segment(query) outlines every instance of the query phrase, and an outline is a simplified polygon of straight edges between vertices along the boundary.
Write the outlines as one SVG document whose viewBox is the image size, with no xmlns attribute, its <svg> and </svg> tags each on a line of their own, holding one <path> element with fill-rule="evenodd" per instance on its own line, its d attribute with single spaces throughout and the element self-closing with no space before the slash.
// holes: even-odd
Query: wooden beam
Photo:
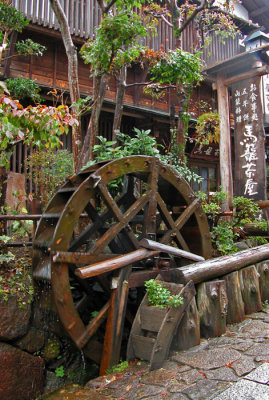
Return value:
<svg viewBox="0 0 269 400">
<path fill-rule="evenodd" d="M 194 261 L 205 261 L 204 257 L 185 251 L 171 246 L 156 242 L 156 241 L 151 240 L 147 239 L 144 239 L 140 241 L 140 246 L 148 249 L 155 250 L 159 250 L 157 251 L 168 253 L 178 257 L 181 257 L 193 260 Z"/>
<path fill-rule="evenodd" d="M 76 269 L 75 274 L 79 277 L 83 279 L 95 276 L 106 273 L 106 272 L 110 272 L 115 270 L 132 264 L 143 259 L 152 257 L 157 255 L 161 251 L 152 251 L 142 248 L 121 256 L 115 257 L 112 259 L 82 267 Z"/>
<path fill-rule="evenodd" d="M 78 264 L 88 264 L 92 262 L 98 262 L 108 260 L 120 255 L 121 254 L 106 254 L 102 253 L 102 254 L 96 256 L 91 254 L 84 253 L 68 252 L 52 252 L 52 258 L 53 262 L 63 263 Z"/>
<path fill-rule="evenodd" d="M 192 280 L 195 284 L 219 277 L 253 264 L 268 259 L 269 255 L 269 244 L 264 244 L 266 245 L 259 246 L 233 254 L 220 257 L 193 264 L 189 266 L 184 267 L 171 270 L 171 275 L 173 280 L 178 283 L 186 283 Z"/>
<path fill-rule="evenodd" d="M 256 76 L 261 76 L 265 75 L 269 73 L 269 66 L 267 65 L 262 67 L 240 74 L 238 74 L 229 78 L 223 80 L 224 85 L 226 86 L 230 86 L 233 84 L 242 80 L 249 79 Z"/>
</svg>

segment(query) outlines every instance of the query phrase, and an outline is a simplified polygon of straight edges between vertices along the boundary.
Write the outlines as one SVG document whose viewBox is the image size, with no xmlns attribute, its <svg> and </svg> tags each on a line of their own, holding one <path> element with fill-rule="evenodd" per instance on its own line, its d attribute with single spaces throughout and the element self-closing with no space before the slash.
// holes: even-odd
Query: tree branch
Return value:
<svg viewBox="0 0 269 400">
<path fill-rule="evenodd" d="M 125 87 L 127 88 L 137 86 L 147 86 L 151 84 L 154 84 L 154 82 L 136 82 L 138 83 L 126 84 Z M 159 87 L 158 89 L 159 91 L 164 90 L 171 88 L 176 88 L 176 86 L 174 85 L 167 85 L 165 86 Z"/>
<path fill-rule="evenodd" d="M 191 22 L 192 21 L 193 21 L 197 14 L 198 14 L 205 9 L 207 4 L 206 0 L 202 0 L 201 3 L 201 5 L 195 9 L 191 15 L 187 18 L 179 29 L 178 32 L 178 36 L 182 33 Z"/>
<path fill-rule="evenodd" d="M 173 27 L 173 24 L 167 20 L 163 13 L 151 11 L 144 11 L 144 14 L 148 14 L 154 17 L 154 18 L 163 20 L 169 27 Z"/>
<path fill-rule="evenodd" d="M 111 0 L 109 4 L 108 3 L 106 7 L 103 0 L 97 0 L 98 3 L 102 11 L 102 13 L 103 15 L 108 13 L 111 8 L 116 2 L 118 0 Z"/>
<path fill-rule="evenodd" d="M 172 28 L 173 26 L 173 24 L 168 21 L 164 16 L 163 14 L 161 17 L 161 18 L 168 26 Z"/>
<path fill-rule="evenodd" d="M 116 0 L 111 0 L 111 1 L 104 10 L 104 13 L 108 13 L 108 12 L 111 8 L 116 2 Z"/>
<path fill-rule="evenodd" d="M 71 105 L 75 103 L 79 100 L 80 96 L 79 82 L 78 77 L 78 65 L 77 50 L 73 42 L 70 31 L 68 21 L 59 0 L 50 0 L 51 6 L 55 14 L 60 27 L 60 29 L 68 60 L 68 76 L 70 96 L 71 100 Z M 78 159 L 78 155 L 82 140 L 81 138 L 80 125 L 78 126 L 74 125 L 72 129 L 72 147 L 75 165 L 77 167 Z M 77 107 L 72 106 L 72 111 L 73 115 L 78 115 Z"/>
<path fill-rule="evenodd" d="M 138 83 L 126 84 L 125 87 L 127 88 L 137 86 L 143 86 L 151 84 L 153 82 L 136 82 Z"/>
</svg>

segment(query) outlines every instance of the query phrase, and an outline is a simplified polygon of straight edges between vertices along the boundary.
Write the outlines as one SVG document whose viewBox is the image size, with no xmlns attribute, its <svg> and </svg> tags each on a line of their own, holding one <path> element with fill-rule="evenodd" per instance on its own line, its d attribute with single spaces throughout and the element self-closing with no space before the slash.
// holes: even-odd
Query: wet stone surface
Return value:
<svg viewBox="0 0 269 400">
<path fill-rule="evenodd" d="M 219 349 L 211 349 L 207 351 L 205 350 L 200 351 L 195 354 L 186 352 L 185 354 L 178 354 L 172 358 L 180 363 L 186 364 L 192 367 L 201 369 L 208 370 L 222 367 L 239 359 L 240 359 L 241 355 L 238 351 L 226 347 Z"/>
<path fill-rule="evenodd" d="M 206 377 L 211 380 L 225 381 L 228 382 L 234 382 L 238 381 L 239 378 L 238 377 L 230 367 L 224 367 L 209 371 L 206 371 Z"/>
<path fill-rule="evenodd" d="M 246 379 L 251 380 L 256 382 L 265 384 L 269 384 L 269 364 L 267 363 L 265 363 L 257 368 L 257 369 L 248 375 Z"/>
<path fill-rule="evenodd" d="M 268 356 L 269 354 L 269 342 L 268 340 L 261 343 L 255 344 L 250 348 L 247 350 L 245 354 L 252 356 Z"/>
<path fill-rule="evenodd" d="M 265 385 L 243 379 L 238 382 L 217 396 L 212 399 L 217 400 L 258 400 L 256 399 L 263 400 L 269 400 L 269 389 L 266 390 Z"/>
<path fill-rule="evenodd" d="M 191 400 L 204 400 L 208 399 L 214 394 L 221 391 L 226 388 L 230 384 L 226 382 L 213 381 L 208 379 L 204 379 L 206 380 L 201 381 L 194 385 L 188 388 L 184 389 L 183 390 L 182 392 L 188 396 Z"/>
<path fill-rule="evenodd" d="M 255 364 L 252 358 L 244 356 L 243 355 L 240 359 L 231 364 L 231 368 L 235 371 L 236 375 L 240 377 L 245 375 L 255 369 Z"/>
<path fill-rule="evenodd" d="M 114 399 L 121 400 L 239 400 L 269 400 L 269 324 L 264 321 L 266 314 L 262 313 L 261 318 L 247 319 L 240 324 L 228 326 L 227 332 L 220 337 L 211 339 L 202 339 L 201 344 L 188 350 L 175 353 L 164 363 L 162 368 L 150 372 L 148 363 L 144 362 L 131 366 L 122 373 L 115 373 L 89 381 L 84 387 L 65 387 L 41 399 L 70 400 L 81 399 L 110 400 Z"/>
</svg>

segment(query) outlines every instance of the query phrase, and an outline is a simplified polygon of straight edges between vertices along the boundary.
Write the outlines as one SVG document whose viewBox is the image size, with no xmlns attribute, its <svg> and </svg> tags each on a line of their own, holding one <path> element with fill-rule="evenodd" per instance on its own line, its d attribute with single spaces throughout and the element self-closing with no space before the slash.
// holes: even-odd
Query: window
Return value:
<svg viewBox="0 0 269 400">
<path fill-rule="evenodd" d="M 215 165 L 204 165 L 200 164 L 202 165 L 191 165 L 191 170 L 203 178 L 203 181 L 198 183 L 199 182 L 194 182 L 193 181 L 191 185 L 194 191 L 202 191 L 207 193 L 214 192 L 218 190 L 218 179 L 217 166 Z"/>
</svg>

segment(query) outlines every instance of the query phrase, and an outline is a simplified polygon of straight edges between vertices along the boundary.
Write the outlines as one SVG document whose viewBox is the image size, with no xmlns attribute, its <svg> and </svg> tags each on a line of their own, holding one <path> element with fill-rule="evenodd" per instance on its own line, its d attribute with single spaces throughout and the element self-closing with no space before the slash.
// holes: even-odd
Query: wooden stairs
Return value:
<svg viewBox="0 0 269 400">
<path fill-rule="evenodd" d="M 129 338 L 127 350 L 127 360 L 142 359 L 150 362 L 150 369 L 153 370 L 161 367 L 165 359 L 167 359 L 172 341 L 185 311 L 196 293 L 194 283 L 191 281 L 185 286 L 178 284 L 166 282 L 162 282 L 163 286 L 170 290 L 172 294 L 178 294 L 184 299 L 184 303 L 175 308 L 173 307 L 167 309 L 158 307 L 149 306 L 147 293 L 141 303 L 132 326 Z"/>
</svg>

